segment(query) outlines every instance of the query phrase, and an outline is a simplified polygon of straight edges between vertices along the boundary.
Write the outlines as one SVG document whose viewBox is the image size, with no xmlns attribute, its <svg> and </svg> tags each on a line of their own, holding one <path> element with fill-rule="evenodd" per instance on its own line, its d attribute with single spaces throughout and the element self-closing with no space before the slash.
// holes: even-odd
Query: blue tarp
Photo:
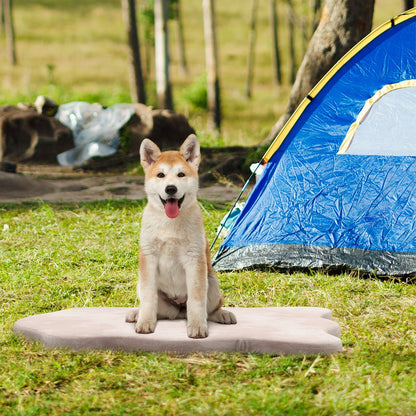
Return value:
<svg viewBox="0 0 416 416">
<path fill-rule="evenodd" d="M 350 127 L 356 120 L 365 103 L 378 91 L 387 85 L 416 79 L 416 17 L 412 17 L 394 26 L 379 35 L 355 54 L 334 74 L 303 112 L 267 165 L 261 180 L 257 183 L 242 212 L 214 259 L 216 269 L 234 269 L 256 266 L 351 268 L 382 274 L 407 274 L 416 272 L 416 156 L 390 156 L 338 154 L 339 149 Z"/>
</svg>

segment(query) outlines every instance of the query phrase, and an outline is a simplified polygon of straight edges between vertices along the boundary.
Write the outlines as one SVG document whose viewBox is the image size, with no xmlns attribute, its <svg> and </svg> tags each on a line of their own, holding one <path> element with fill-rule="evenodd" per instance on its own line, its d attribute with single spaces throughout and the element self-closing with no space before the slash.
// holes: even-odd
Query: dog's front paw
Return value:
<svg viewBox="0 0 416 416">
<path fill-rule="evenodd" d="M 220 309 L 216 311 L 209 315 L 208 320 L 223 324 L 236 324 L 237 322 L 235 315 L 231 312 L 223 309 Z"/>
<path fill-rule="evenodd" d="M 136 333 L 145 334 L 153 333 L 155 329 L 156 325 L 156 321 L 140 321 L 140 320 L 136 323 L 135 328 Z"/>
<path fill-rule="evenodd" d="M 127 313 L 125 320 L 126 322 L 130 323 L 137 322 L 139 313 L 139 309 L 137 308 L 135 309 L 133 309 Z"/>
<path fill-rule="evenodd" d="M 208 328 L 207 324 L 193 325 L 192 324 L 187 326 L 187 333 L 188 337 L 193 338 L 206 338 L 208 335 Z"/>
</svg>

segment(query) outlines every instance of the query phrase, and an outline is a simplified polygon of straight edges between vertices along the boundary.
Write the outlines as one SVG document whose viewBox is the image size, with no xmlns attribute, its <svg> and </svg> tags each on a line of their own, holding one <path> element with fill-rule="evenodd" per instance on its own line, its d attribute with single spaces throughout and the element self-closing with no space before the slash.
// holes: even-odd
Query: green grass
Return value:
<svg viewBox="0 0 416 416">
<path fill-rule="evenodd" d="M 81 306 L 133 306 L 136 302 L 135 287 L 138 263 L 138 237 L 143 201 L 106 201 L 80 204 L 0 204 L 0 295 L 1 299 L 0 366 L 0 414 L 5 415 L 118 415 L 122 414 L 211 415 L 410 415 L 416 414 L 416 286 L 390 280 L 366 279 L 349 274 L 333 276 L 315 272 L 310 274 L 297 273 L 289 275 L 271 271 L 250 271 L 218 274 L 227 306 L 315 306 L 331 308 L 334 320 L 340 323 L 344 348 L 342 353 L 330 356 L 282 356 L 247 354 L 194 354 L 182 357 L 167 354 L 129 353 L 102 351 L 74 353 L 63 349 L 45 349 L 12 333 L 13 322 L 25 316 Z M 219 206 L 203 203 L 207 231 L 211 241 L 216 227 L 225 210 Z"/>
</svg>

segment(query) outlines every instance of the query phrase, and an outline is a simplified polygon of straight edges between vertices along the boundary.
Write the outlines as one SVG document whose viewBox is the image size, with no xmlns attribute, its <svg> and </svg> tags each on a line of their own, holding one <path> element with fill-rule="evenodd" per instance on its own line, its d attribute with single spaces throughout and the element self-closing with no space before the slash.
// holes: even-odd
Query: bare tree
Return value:
<svg viewBox="0 0 416 416">
<path fill-rule="evenodd" d="M 215 9 L 214 2 L 216 0 L 203 0 L 204 30 L 207 77 L 207 89 L 208 101 L 209 121 L 212 127 L 219 130 L 221 122 L 220 87 L 218 65 L 218 56 L 216 36 Z"/>
<path fill-rule="evenodd" d="M 313 3 L 313 7 L 312 26 L 312 33 L 316 30 L 319 23 L 319 17 L 318 15 L 321 8 L 321 0 L 314 0 Z"/>
<path fill-rule="evenodd" d="M 173 109 L 173 104 L 169 72 L 169 62 L 168 39 L 168 27 L 167 23 L 168 9 L 168 0 L 155 0 L 154 4 L 155 24 L 155 61 L 156 83 L 156 87 L 158 99 L 158 105 L 160 108 Z"/>
<path fill-rule="evenodd" d="M 273 53 L 275 72 L 275 80 L 278 85 L 280 85 L 282 80 L 281 77 L 281 73 L 280 56 L 278 38 L 278 25 L 276 0 L 269 0 L 270 6 L 270 19 L 271 33 L 273 44 Z"/>
<path fill-rule="evenodd" d="M 295 19 L 293 5 L 291 0 L 287 0 L 288 25 L 289 31 L 289 45 L 291 70 L 290 77 L 290 81 L 293 85 L 296 75 L 296 67 L 295 44 L 295 33 L 294 29 L 295 27 L 294 23 Z"/>
<path fill-rule="evenodd" d="M 13 21 L 12 4 L 12 0 L 4 0 L 3 6 L 5 26 L 6 35 L 7 49 L 9 60 L 12 65 L 16 65 L 17 63 L 15 43 L 14 26 Z"/>
<path fill-rule="evenodd" d="M 181 67 L 183 73 L 186 74 L 188 71 L 186 56 L 185 49 L 185 42 L 183 30 L 183 25 L 180 0 L 176 0 L 172 2 L 173 10 L 177 24 L 178 48 Z"/>
<path fill-rule="evenodd" d="M 140 28 L 141 35 L 141 39 L 144 50 L 144 63 L 143 67 L 144 71 L 144 77 L 147 78 L 149 77 L 152 71 L 152 64 L 154 63 L 154 59 L 153 55 L 154 51 L 154 29 L 155 25 L 154 12 L 154 0 L 141 0 L 139 4 L 139 13 L 141 25 Z"/>
<path fill-rule="evenodd" d="M 252 90 L 252 83 L 254 71 L 255 50 L 256 36 L 257 10 L 258 8 L 258 0 L 253 0 L 252 7 L 251 21 L 250 30 L 249 44 L 248 67 L 248 71 L 246 89 L 246 94 L 248 98 L 251 98 Z"/>
<path fill-rule="evenodd" d="M 5 0 L 0 0 L 0 31 L 2 32 L 4 31 L 5 21 L 4 6 Z"/>
<path fill-rule="evenodd" d="M 137 28 L 136 19 L 136 15 L 135 0 L 122 0 L 122 12 L 125 23 L 126 24 L 129 48 L 129 69 L 130 87 L 132 102 L 136 103 L 139 102 L 145 104 L 146 102 L 146 95 L 143 76 L 140 54 L 140 45 Z"/>
<path fill-rule="evenodd" d="M 283 127 L 301 101 L 330 68 L 353 46 L 371 31 L 375 0 L 326 0 L 319 25 L 312 38 L 297 74 L 296 79 L 289 98 L 289 102 L 286 111 L 272 128 L 264 143 L 272 141 Z"/>
</svg>

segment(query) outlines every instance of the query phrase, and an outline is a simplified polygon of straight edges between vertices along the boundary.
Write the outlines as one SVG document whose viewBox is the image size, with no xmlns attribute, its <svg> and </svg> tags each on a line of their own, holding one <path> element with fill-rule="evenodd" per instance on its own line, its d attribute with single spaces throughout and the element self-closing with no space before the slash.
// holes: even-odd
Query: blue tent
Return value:
<svg viewBox="0 0 416 416">
<path fill-rule="evenodd" d="M 412 9 L 379 27 L 348 52 L 316 86 L 304 100 L 263 157 L 267 167 L 250 195 L 244 208 L 214 259 L 214 267 L 218 270 L 240 269 L 249 267 L 300 268 L 323 268 L 329 270 L 352 269 L 361 270 L 379 275 L 407 275 L 416 273 L 416 9 Z"/>
</svg>

